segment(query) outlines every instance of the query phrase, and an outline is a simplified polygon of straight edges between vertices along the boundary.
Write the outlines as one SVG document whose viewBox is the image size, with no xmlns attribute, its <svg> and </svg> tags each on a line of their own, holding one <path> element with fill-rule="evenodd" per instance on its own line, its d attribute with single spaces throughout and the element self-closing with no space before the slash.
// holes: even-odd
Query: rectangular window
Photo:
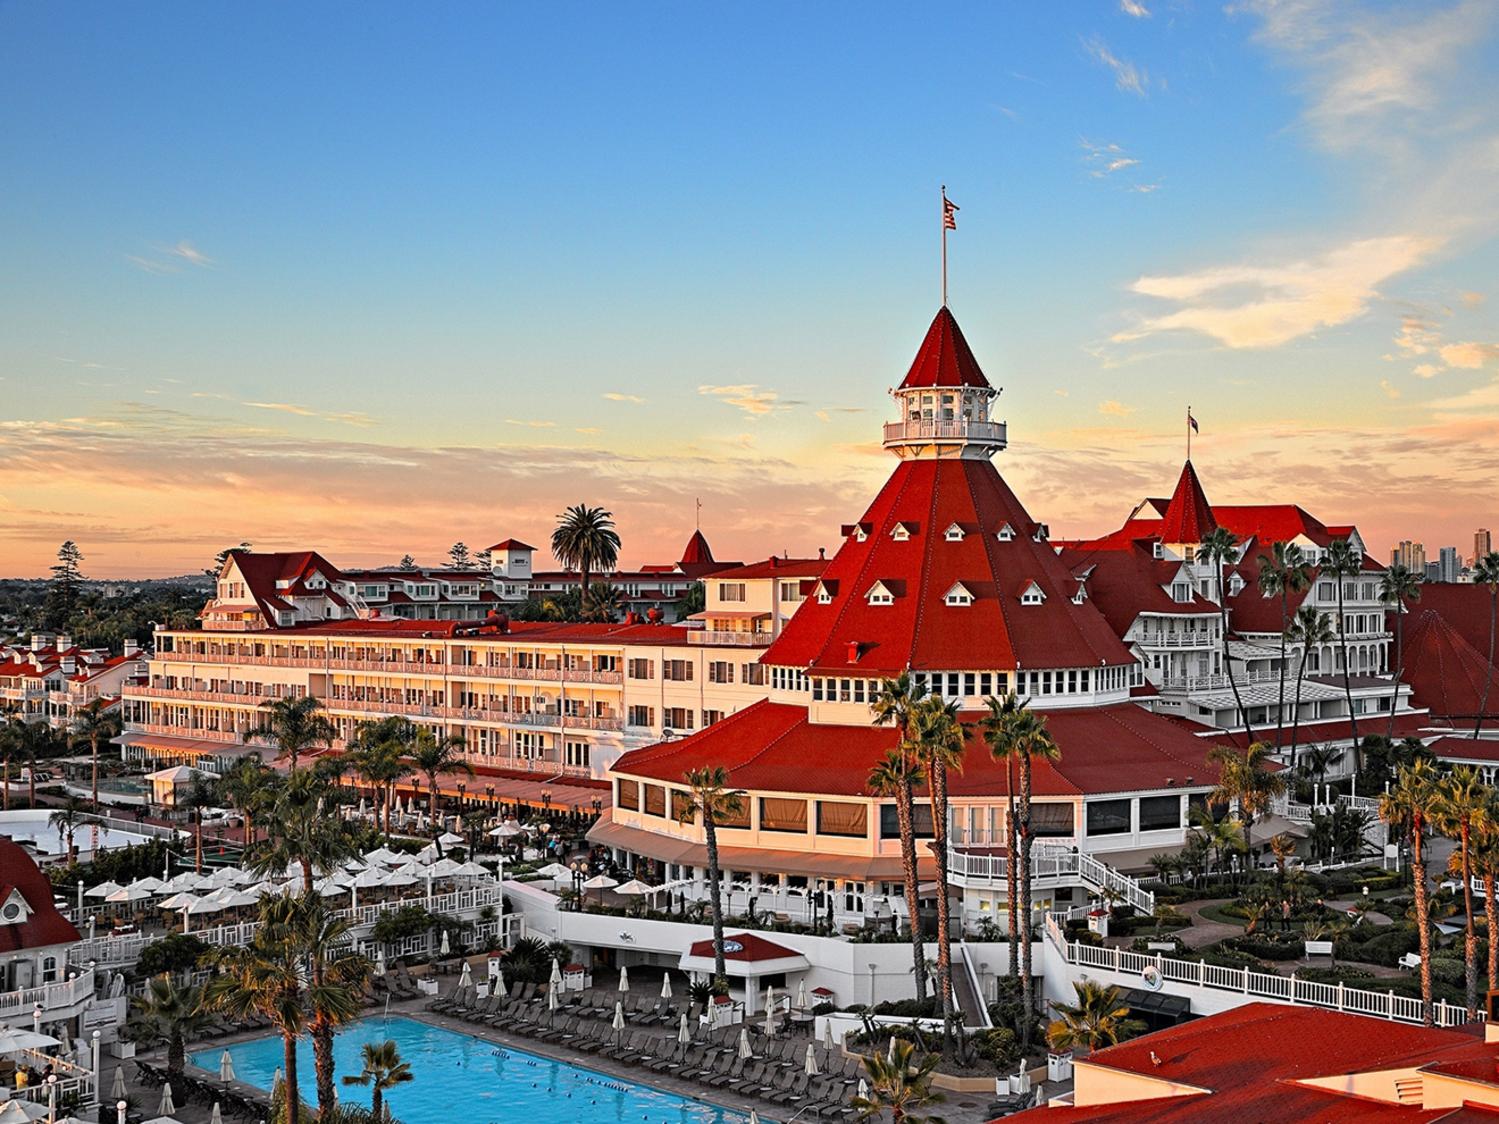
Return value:
<svg viewBox="0 0 1499 1124">
<path fill-rule="evenodd" d="M 723 582 L 718 584 L 719 600 L 723 602 L 736 602 L 743 603 L 746 599 L 746 583 L 737 583 Z"/>
<path fill-rule="evenodd" d="M 702 724 L 705 728 L 722 720 L 724 716 L 723 710 L 709 709 L 705 709 L 702 715 Z"/>
<path fill-rule="evenodd" d="M 741 681 L 747 685 L 762 686 L 765 682 L 765 667 L 757 663 L 746 663 L 741 665 Z"/>
<path fill-rule="evenodd" d="M 1066 837 L 1074 835 L 1074 805 L 1070 803 L 1035 803 L 1031 809 L 1031 828 L 1034 835 L 1052 837 Z"/>
<path fill-rule="evenodd" d="M 621 809 L 630 810 L 638 810 L 640 805 L 639 792 L 639 783 L 632 779 L 619 778 L 616 783 L 616 803 Z"/>
<path fill-rule="evenodd" d="M 806 833 L 808 821 L 807 801 L 799 799 L 777 798 L 763 797 L 760 803 L 760 829 L 767 831 Z"/>
<path fill-rule="evenodd" d="M 672 790 L 671 795 L 672 819 L 680 823 L 696 823 L 696 816 L 689 793 L 677 790 Z"/>
<path fill-rule="evenodd" d="M 590 744 L 586 741 L 570 741 L 565 742 L 565 764 L 575 767 L 590 767 Z"/>
<path fill-rule="evenodd" d="M 675 731 L 691 731 L 694 727 L 693 717 L 694 713 L 691 709 L 678 707 L 666 708 L 663 713 L 664 722 L 667 727 Z"/>
<path fill-rule="evenodd" d="M 642 727 L 651 727 L 655 726 L 654 708 L 642 705 L 632 705 L 628 708 L 627 725 Z"/>
<path fill-rule="evenodd" d="M 1093 836 L 1124 833 L 1129 832 L 1131 823 L 1130 802 L 1127 798 L 1117 800 L 1093 801 L 1086 803 L 1086 830 L 1089 837 Z"/>
<path fill-rule="evenodd" d="M 644 812 L 648 815 L 662 817 L 666 816 L 666 789 L 661 785 L 645 784 L 644 789 Z"/>
<path fill-rule="evenodd" d="M 741 793 L 737 797 L 737 803 L 732 807 L 726 809 L 721 806 L 719 811 L 715 818 L 715 823 L 720 827 L 746 829 L 750 828 L 750 799 Z"/>
<path fill-rule="evenodd" d="M 630 679 L 649 680 L 654 677 L 654 665 L 652 660 L 636 658 L 628 660 L 628 675 Z"/>
<path fill-rule="evenodd" d="M 669 660 L 663 662 L 663 680 L 689 682 L 693 680 L 693 665 L 690 661 L 682 660 Z"/>
<path fill-rule="evenodd" d="M 730 684 L 734 682 L 734 665 L 727 661 L 714 661 L 709 664 L 709 683 Z"/>
<path fill-rule="evenodd" d="M 798 602 L 803 599 L 799 581 L 785 581 L 780 583 L 780 597 L 782 601 Z"/>
<path fill-rule="evenodd" d="M 1181 798 L 1177 795 L 1142 797 L 1139 802 L 1140 831 L 1176 829 L 1181 826 Z"/>
<path fill-rule="evenodd" d="M 933 837 L 933 825 L 930 804 L 917 803 L 914 808 L 914 835 L 920 839 Z M 899 831 L 897 810 L 893 804 L 883 804 L 880 808 L 880 833 L 882 839 L 899 839 Z"/>
<path fill-rule="evenodd" d="M 867 806 L 861 803 L 822 801 L 817 801 L 817 832 L 821 834 L 862 838 L 867 835 Z"/>
</svg>

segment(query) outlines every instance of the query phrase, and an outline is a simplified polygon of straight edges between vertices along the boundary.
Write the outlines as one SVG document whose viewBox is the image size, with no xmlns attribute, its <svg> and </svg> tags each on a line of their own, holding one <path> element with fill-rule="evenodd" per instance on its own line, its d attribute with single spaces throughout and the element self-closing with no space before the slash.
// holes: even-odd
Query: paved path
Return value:
<svg viewBox="0 0 1499 1124">
<path fill-rule="evenodd" d="M 1230 937 L 1241 936 L 1244 931 L 1244 926 L 1219 921 L 1201 916 L 1204 909 L 1224 906 L 1236 900 L 1232 898 L 1192 901 L 1181 910 L 1192 919 L 1192 926 L 1177 933 L 1188 949 L 1199 949 Z"/>
</svg>

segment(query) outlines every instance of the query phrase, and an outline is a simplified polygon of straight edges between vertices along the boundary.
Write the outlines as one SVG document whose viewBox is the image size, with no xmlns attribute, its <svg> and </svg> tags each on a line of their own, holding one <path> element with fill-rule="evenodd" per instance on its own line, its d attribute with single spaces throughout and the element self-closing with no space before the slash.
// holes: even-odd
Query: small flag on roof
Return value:
<svg viewBox="0 0 1499 1124">
<path fill-rule="evenodd" d="M 956 230 L 956 213 L 960 208 L 945 196 L 945 189 L 942 197 L 943 209 L 943 229 Z"/>
<path fill-rule="evenodd" d="M 1198 422 L 1193 416 L 1189 407 L 1188 414 L 1188 421 L 1192 431 L 1200 433 L 1200 428 Z"/>
</svg>

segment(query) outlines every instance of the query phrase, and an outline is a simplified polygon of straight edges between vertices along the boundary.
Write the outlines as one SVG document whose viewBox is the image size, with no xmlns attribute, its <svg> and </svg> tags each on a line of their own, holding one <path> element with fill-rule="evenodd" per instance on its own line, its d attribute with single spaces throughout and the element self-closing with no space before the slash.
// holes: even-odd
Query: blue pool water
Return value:
<svg viewBox="0 0 1499 1124">
<path fill-rule="evenodd" d="M 341 1077 L 362 1070 L 361 1049 L 365 1043 L 394 1039 L 416 1078 L 385 1093 L 393 1115 L 404 1124 L 579 1124 L 612 1121 L 621 1124 L 742 1124 L 746 1116 L 549 1058 L 501 1046 L 404 1017 L 367 1018 L 349 1025 L 336 1035 L 334 1052 L 340 1099 L 370 1106 L 369 1088 L 342 1085 Z M 281 1038 L 273 1036 L 228 1046 L 237 1079 L 267 1090 L 283 1058 Z M 315 1101 L 311 1045 L 305 1038 L 298 1046 L 298 1078 L 304 1100 Z M 191 1063 L 217 1074 L 223 1046 L 191 1054 Z"/>
</svg>

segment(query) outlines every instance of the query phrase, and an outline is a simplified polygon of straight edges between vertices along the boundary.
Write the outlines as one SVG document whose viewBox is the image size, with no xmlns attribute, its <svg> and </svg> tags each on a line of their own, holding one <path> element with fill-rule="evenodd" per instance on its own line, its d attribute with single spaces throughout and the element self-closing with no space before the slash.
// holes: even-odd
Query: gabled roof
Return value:
<svg viewBox="0 0 1499 1124">
<path fill-rule="evenodd" d="M 1217 606 L 1194 591 L 1191 600 L 1183 603 L 1174 600 L 1167 590 L 1184 564 L 1178 560 L 1156 559 L 1149 544 L 1138 542 L 1123 550 L 1065 548 L 1060 554 L 1065 564 L 1081 579 L 1085 577 L 1088 596 L 1121 638 L 1143 612 L 1177 616 L 1218 616 Z"/>
<path fill-rule="evenodd" d="M 822 573 L 822 586 L 833 595 L 829 604 L 808 600 L 762 657 L 765 664 L 846 670 L 850 643 L 861 645 L 860 671 L 890 675 L 904 669 L 937 670 L 1085 667 L 1130 663 L 1133 659 L 1096 608 L 1071 602 L 1077 582 L 1049 543 L 1034 541 L 1037 526 L 989 460 L 908 460 L 900 462 L 861 520 L 870 530 L 863 541 L 848 536 Z M 864 597 L 876 580 L 905 583 L 893 606 L 869 606 Z M 957 581 L 974 593 L 976 601 L 958 617 L 942 600 Z M 1017 593 L 1033 580 L 1047 597 L 1043 605 L 1020 606 Z M 954 522 L 981 530 L 958 541 L 947 541 L 942 531 Z M 922 530 L 903 542 L 889 534 L 899 522 L 916 522 Z M 1000 541 L 997 531 L 1007 522 L 1017 532 L 1011 541 Z"/>
<path fill-rule="evenodd" d="M 0 925 L 0 952 L 6 953 L 25 949 L 73 943 L 81 939 L 78 931 L 56 908 L 52 886 L 35 862 L 20 846 L 7 837 L 0 837 L 0 882 L 20 892 L 30 909 L 29 917 L 17 925 Z"/>
<path fill-rule="evenodd" d="M 488 548 L 489 552 L 504 551 L 535 551 L 536 548 L 519 540 L 512 538 L 507 539 L 495 544 Z"/>
<path fill-rule="evenodd" d="M 936 315 L 900 388 L 959 387 L 991 388 L 960 329 L 948 308 L 943 306 Z"/>
<path fill-rule="evenodd" d="M 1198 544 L 1218 525 L 1190 459 L 1184 465 L 1175 490 L 1165 511 L 1159 533 L 1163 542 L 1175 544 Z"/>
<path fill-rule="evenodd" d="M 715 572 L 713 576 L 717 580 L 742 580 L 773 578 L 795 579 L 802 578 L 817 578 L 827 566 L 827 560 L 823 558 L 811 559 L 772 557 L 765 560 L 732 567 Z"/>
</svg>

